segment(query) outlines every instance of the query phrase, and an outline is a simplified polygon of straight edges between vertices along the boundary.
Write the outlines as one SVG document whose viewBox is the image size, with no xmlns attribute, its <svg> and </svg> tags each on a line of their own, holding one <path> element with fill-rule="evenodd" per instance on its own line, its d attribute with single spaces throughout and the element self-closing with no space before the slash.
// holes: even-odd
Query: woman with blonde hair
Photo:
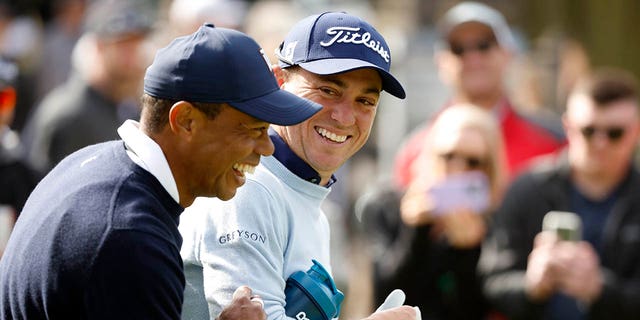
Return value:
<svg viewBox="0 0 640 320">
<path fill-rule="evenodd" d="M 484 319 L 485 309 L 475 270 L 491 212 L 499 205 L 505 184 L 504 149 L 499 126 L 491 114 L 473 105 L 463 104 L 450 106 L 437 115 L 433 121 L 422 152 L 413 167 L 414 177 L 406 190 L 378 190 L 365 196 L 356 204 L 366 232 L 372 237 L 372 256 L 374 267 L 374 289 L 375 303 L 385 299 L 385 294 L 396 288 L 404 290 L 407 297 L 406 303 L 420 307 L 424 319 Z"/>
<path fill-rule="evenodd" d="M 505 165 L 503 145 L 499 127 L 490 113 L 473 105 L 462 104 L 449 107 L 436 117 L 425 141 L 425 146 L 413 167 L 414 177 L 401 201 L 401 216 L 404 223 L 411 226 L 417 226 L 431 223 L 440 224 L 449 241 L 453 246 L 466 247 L 477 246 L 484 236 L 485 228 L 484 219 L 499 203 L 505 184 Z M 442 206 L 438 202 L 448 200 L 434 198 L 435 194 L 429 189 L 444 186 L 449 186 L 447 198 L 459 195 L 456 190 L 466 186 L 464 179 L 477 181 L 476 185 L 486 189 L 488 197 L 482 212 L 474 212 L 473 208 L 465 207 L 465 199 L 451 199 L 452 205 Z M 448 184 L 452 177 L 457 185 Z M 438 210 L 447 212 L 433 212 Z"/>
</svg>

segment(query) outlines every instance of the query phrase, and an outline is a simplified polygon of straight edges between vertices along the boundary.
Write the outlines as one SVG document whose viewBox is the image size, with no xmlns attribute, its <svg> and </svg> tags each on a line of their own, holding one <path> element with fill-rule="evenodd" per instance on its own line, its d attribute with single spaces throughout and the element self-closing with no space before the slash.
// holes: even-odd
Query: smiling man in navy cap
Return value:
<svg viewBox="0 0 640 320">
<path fill-rule="evenodd" d="M 146 71 L 140 123 L 128 119 L 117 131 L 122 139 L 90 146 L 69 155 L 45 177 L 30 196 L 15 227 L 0 265 L 0 319 L 180 319 L 185 282 L 179 250 L 182 240 L 177 228 L 179 216 L 199 195 L 230 199 L 245 181 L 245 173 L 253 171 L 262 156 L 272 155 L 274 147 L 266 132 L 269 124 L 291 125 L 301 122 L 319 111 L 321 106 L 280 89 L 256 42 L 240 32 L 204 24 L 196 33 L 175 40 L 157 53 L 154 62 Z M 241 286 L 233 296 L 234 300 L 220 319 L 264 319 L 261 301 L 251 297 L 251 289 Z"/>
<path fill-rule="evenodd" d="M 329 224 L 320 206 L 336 180 L 334 173 L 365 144 L 369 136 L 383 89 L 398 98 L 406 97 L 402 85 L 390 74 L 391 52 L 384 38 L 368 23 L 355 16 L 342 12 L 327 12 L 302 19 L 292 28 L 277 53 L 279 65 L 274 68 L 281 88 L 323 105 L 323 110 L 300 124 L 287 126 L 275 125 L 269 134 L 275 146 L 274 155 L 264 159 L 235 198 L 227 203 L 210 198 L 199 198 L 184 214 L 179 228 L 185 240 L 181 251 L 184 261 L 189 290 L 185 294 L 184 319 L 208 319 L 218 316 L 234 289 L 241 284 L 248 284 L 263 300 L 268 319 L 315 319 L 311 314 L 322 314 L 324 319 L 338 317 L 342 295 L 332 283 L 329 291 L 305 289 L 299 292 L 318 293 L 311 296 L 299 296 L 286 289 L 290 276 L 299 271 L 305 272 L 315 264 L 312 260 L 324 267 L 323 275 L 331 277 L 329 242 Z M 412 308 L 405 306 L 374 314 L 372 318 L 414 319 L 416 314 Z M 305 301 L 310 302 L 301 309 L 295 307 Z"/>
</svg>

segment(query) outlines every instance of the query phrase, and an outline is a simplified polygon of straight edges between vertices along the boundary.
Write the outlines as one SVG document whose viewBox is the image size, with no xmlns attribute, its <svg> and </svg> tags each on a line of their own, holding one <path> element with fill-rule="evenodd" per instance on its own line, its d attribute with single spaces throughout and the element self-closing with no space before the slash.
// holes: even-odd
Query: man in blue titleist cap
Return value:
<svg viewBox="0 0 640 320">
<path fill-rule="evenodd" d="M 330 276 L 329 224 L 320 206 L 336 181 L 334 174 L 340 166 L 362 147 L 368 139 L 382 90 L 400 98 L 406 97 L 403 87 L 389 72 L 391 63 L 390 51 L 384 39 L 371 25 L 357 17 L 341 12 L 328 12 L 302 19 L 294 26 L 278 50 L 279 64 L 274 70 L 281 88 L 323 105 L 323 110 L 300 124 L 288 126 L 273 126 L 269 134 L 276 148 L 273 156 L 264 158 L 254 174 L 248 177 L 246 186 L 230 201 L 225 202 L 210 198 L 199 198 L 183 214 L 180 227 L 184 242 L 181 252 L 184 260 L 188 289 L 185 293 L 184 319 L 209 319 L 217 317 L 237 285 L 248 284 L 263 300 L 268 319 L 296 318 L 313 320 L 311 313 L 321 314 L 323 320 L 338 316 L 342 296 L 328 279 L 329 294 L 320 290 L 300 290 L 310 295 L 297 296 L 290 294 L 287 281 L 295 272 L 309 270 L 316 260 Z M 374 313 L 370 319 L 415 319 L 417 311 L 407 306 L 399 306 L 390 310 Z M 303 300 L 312 300 L 318 303 L 305 310 L 292 310 L 292 305 L 300 305 Z M 315 286 L 309 277 L 308 285 Z"/>
<path fill-rule="evenodd" d="M 227 200 L 234 196 L 236 189 L 245 183 L 245 174 L 258 165 L 261 156 L 272 155 L 274 147 L 267 134 L 268 124 L 293 125 L 319 112 L 320 106 L 280 89 L 256 42 L 241 32 L 205 25 L 193 34 L 178 38 L 157 53 L 154 62 L 146 71 L 140 123 L 128 119 L 118 130 L 121 140 L 92 145 L 73 153 L 57 165 L 39 184 L 28 200 L 12 234 L 0 265 L 0 319 L 180 319 L 185 282 L 179 250 L 182 242 L 177 226 L 180 213 L 199 196 L 216 197 Z M 252 296 L 249 287 L 239 287 L 232 302 L 223 313 L 220 319 L 265 319 L 261 301 Z"/>
</svg>

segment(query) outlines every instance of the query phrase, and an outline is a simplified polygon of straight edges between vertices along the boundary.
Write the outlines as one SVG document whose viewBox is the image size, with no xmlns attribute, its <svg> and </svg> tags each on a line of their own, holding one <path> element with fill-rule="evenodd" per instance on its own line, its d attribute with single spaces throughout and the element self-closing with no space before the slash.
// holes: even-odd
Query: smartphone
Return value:
<svg viewBox="0 0 640 320">
<path fill-rule="evenodd" d="M 557 235 L 559 239 L 567 241 L 580 241 L 582 238 L 582 222 L 580 217 L 576 213 L 563 211 L 551 211 L 544 215 L 542 226 L 543 231 L 552 231 Z"/>
<path fill-rule="evenodd" d="M 484 173 L 477 171 L 472 171 L 453 175 L 430 188 L 428 192 L 434 203 L 433 215 L 443 215 L 457 209 L 469 209 L 479 214 L 484 213 L 489 208 L 490 202 L 490 189 L 488 179 Z"/>
</svg>

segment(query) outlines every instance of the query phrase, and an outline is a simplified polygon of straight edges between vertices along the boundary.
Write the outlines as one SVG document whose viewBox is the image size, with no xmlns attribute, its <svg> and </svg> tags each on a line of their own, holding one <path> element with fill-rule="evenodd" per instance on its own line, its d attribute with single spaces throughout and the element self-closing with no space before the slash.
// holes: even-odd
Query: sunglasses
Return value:
<svg viewBox="0 0 640 320">
<path fill-rule="evenodd" d="M 477 169 L 484 167 L 486 161 L 478 157 L 474 156 L 464 155 L 454 152 L 449 152 L 441 154 L 439 156 L 447 162 L 451 162 L 455 159 L 460 159 L 465 163 L 467 168 L 472 170 Z"/>
<path fill-rule="evenodd" d="M 449 43 L 449 48 L 451 52 L 455 55 L 460 57 L 469 52 L 475 51 L 483 54 L 488 52 L 493 46 L 497 44 L 495 40 L 489 39 L 484 39 L 473 43 L 464 45 L 457 43 Z"/>
<path fill-rule="evenodd" d="M 617 142 L 624 136 L 625 132 L 625 128 L 619 127 L 614 126 L 605 128 L 598 128 L 592 125 L 583 127 L 579 130 L 585 138 L 585 139 L 590 140 L 596 133 L 600 133 L 607 137 L 609 141 L 613 142 Z"/>
</svg>

